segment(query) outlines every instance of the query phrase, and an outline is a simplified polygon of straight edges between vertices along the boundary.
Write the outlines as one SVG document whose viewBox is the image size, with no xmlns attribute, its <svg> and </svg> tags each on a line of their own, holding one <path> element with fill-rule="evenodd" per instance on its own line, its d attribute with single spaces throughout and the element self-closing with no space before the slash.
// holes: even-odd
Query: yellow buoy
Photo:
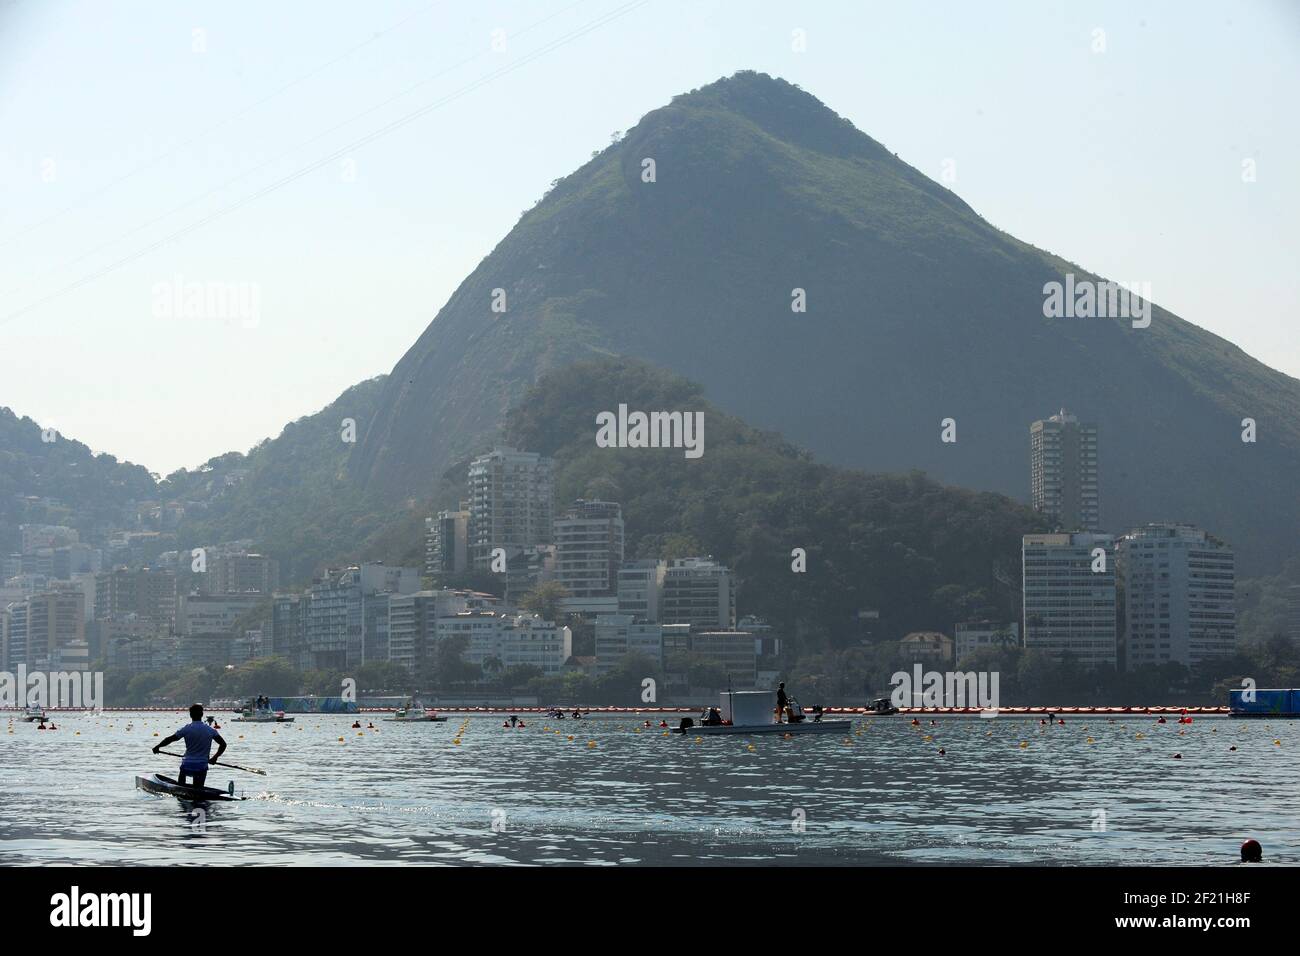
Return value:
<svg viewBox="0 0 1300 956">
<path fill-rule="evenodd" d="M 1087 744 L 1091 744 L 1095 742 L 1093 738 L 1089 736 L 1086 740 Z"/>
<path fill-rule="evenodd" d="M 747 750 L 751 752 L 755 751 L 755 747 L 752 743 L 747 746 Z"/>
<path fill-rule="evenodd" d="M 1021 741 L 1019 745 L 1020 749 L 1024 749 L 1028 748 L 1029 744 L 1025 741 Z"/>
<path fill-rule="evenodd" d="M 592 740 L 588 742 L 588 748 L 594 748 L 597 746 L 596 741 Z"/>
<path fill-rule="evenodd" d="M 338 739 L 339 742 L 345 742 L 345 738 L 341 736 Z"/>
</svg>

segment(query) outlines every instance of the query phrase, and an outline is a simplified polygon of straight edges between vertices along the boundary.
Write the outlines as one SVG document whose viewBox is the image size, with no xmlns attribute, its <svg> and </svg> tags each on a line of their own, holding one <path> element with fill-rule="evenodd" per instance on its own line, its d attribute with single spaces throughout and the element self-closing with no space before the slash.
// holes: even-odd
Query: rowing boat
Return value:
<svg viewBox="0 0 1300 956">
<path fill-rule="evenodd" d="M 208 787 L 201 788 L 180 784 L 173 778 L 154 773 L 155 774 L 137 774 L 135 778 L 135 787 L 147 792 L 174 796 L 179 799 L 194 802 L 225 801 L 239 801 L 247 798 L 234 795 L 234 784 L 232 780 L 226 791 Z"/>
</svg>

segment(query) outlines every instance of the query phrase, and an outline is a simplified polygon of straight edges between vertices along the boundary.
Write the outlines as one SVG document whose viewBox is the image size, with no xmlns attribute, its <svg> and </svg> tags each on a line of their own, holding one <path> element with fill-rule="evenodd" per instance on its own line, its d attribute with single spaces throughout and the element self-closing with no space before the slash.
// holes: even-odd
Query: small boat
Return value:
<svg viewBox="0 0 1300 956">
<path fill-rule="evenodd" d="M 775 721 L 772 706 L 774 695 L 769 692 L 728 692 L 722 694 L 722 706 L 707 708 L 698 723 L 691 717 L 683 717 L 676 732 L 700 736 L 774 734 L 789 735 L 827 733 L 847 734 L 851 730 L 852 720 L 823 720 L 821 708 L 814 708 L 811 720 L 793 697 L 789 702 L 789 720 L 782 722 Z"/>
<path fill-rule="evenodd" d="M 230 782 L 226 791 L 208 787 L 196 787 L 180 784 L 173 778 L 155 773 L 153 774 L 136 774 L 135 785 L 137 789 L 152 793 L 175 796 L 179 799 L 196 803 L 218 801 L 240 801 L 248 798 L 234 795 L 234 781 Z"/>
<path fill-rule="evenodd" d="M 891 700 L 887 698 L 880 698 L 870 702 L 860 716 L 866 717 L 887 716 L 892 716 L 899 713 L 899 708 L 893 704 Z"/>
<path fill-rule="evenodd" d="M 245 709 L 241 712 L 241 716 L 234 718 L 232 722 L 294 723 L 294 717 L 287 717 L 283 711 Z"/>
<path fill-rule="evenodd" d="M 47 714 L 42 707 L 29 707 L 24 711 L 23 720 L 29 722 L 43 722 L 49 719 Z"/>
<path fill-rule="evenodd" d="M 404 707 L 397 710 L 391 717 L 383 718 L 385 722 L 446 722 L 449 718 L 437 714 L 433 708 Z"/>
</svg>

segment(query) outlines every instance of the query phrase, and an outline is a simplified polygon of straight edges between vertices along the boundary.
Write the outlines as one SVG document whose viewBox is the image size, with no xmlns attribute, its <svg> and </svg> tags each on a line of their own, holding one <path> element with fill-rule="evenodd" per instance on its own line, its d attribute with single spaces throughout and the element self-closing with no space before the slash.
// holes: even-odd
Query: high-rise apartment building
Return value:
<svg viewBox="0 0 1300 956">
<path fill-rule="evenodd" d="M 95 616 L 97 620 L 114 619 L 132 614 L 150 622 L 174 626 L 177 612 L 177 579 L 174 571 L 149 568 L 135 570 L 119 567 L 96 575 Z"/>
<path fill-rule="evenodd" d="M 426 541 L 425 574 L 439 582 L 451 575 L 462 573 L 469 568 L 468 533 L 470 514 L 467 503 L 462 503 L 460 509 L 453 511 L 441 511 L 436 516 L 426 519 Z"/>
<path fill-rule="evenodd" d="M 624 525 L 621 508 L 617 503 L 579 499 L 554 521 L 554 537 L 556 552 L 556 578 L 574 599 L 616 595 L 618 587 L 618 574 L 624 558 Z"/>
<path fill-rule="evenodd" d="M 685 624 L 704 629 L 732 629 L 736 620 L 736 586 L 732 571 L 709 557 L 692 557 L 671 561 L 664 574 L 660 610 L 660 621 L 665 624 Z"/>
<path fill-rule="evenodd" d="M 1063 409 L 1046 420 L 1035 421 L 1030 428 L 1031 500 L 1034 509 L 1050 517 L 1061 531 L 1098 531 L 1100 527 L 1098 460 L 1098 430 L 1095 424 L 1083 423 Z"/>
<path fill-rule="evenodd" d="M 1117 599 L 1113 536 L 1086 532 L 1025 535 L 1022 542 L 1024 648 L 1043 651 L 1058 660 L 1068 657 L 1087 667 L 1114 667 L 1117 662 Z"/>
<path fill-rule="evenodd" d="M 553 530 L 553 463 L 551 459 L 532 452 L 524 452 L 509 448 L 496 448 L 491 452 L 473 459 L 469 469 L 469 507 L 468 528 L 470 560 L 476 569 L 490 570 L 493 550 L 501 547 L 508 556 L 551 542 Z"/>
<path fill-rule="evenodd" d="M 1155 523 L 1131 531 L 1117 542 L 1118 569 L 1124 586 L 1126 667 L 1130 670 L 1143 666 L 1176 663 L 1191 667 L 1206 661 L 1227 657 L 1235 652 L 1235 554 L 1224 542 L 1190 525 Z"/>
<path fill-rule="evenodd" d="M 617 605 L 619 614 L 626 614 L 647 622 L 657 623 L 660 619 L 660 607 L 664 580 L 667 569 L 667 561 L 655 559 L 628 562 L 619 570 L 617 586 Z"/>
<path fill-rule="evenodd" d="M 312 667 L 320 669 L 347 668 L 389 659 L 389 597 L 394 594 L 410 594 L 419 590 L 419 574 L 416 568 L 393 567 L 375 563 L 328 571 L 309 591 L 310 602 L 303 616 L 304 649 Z"/>
</svg>

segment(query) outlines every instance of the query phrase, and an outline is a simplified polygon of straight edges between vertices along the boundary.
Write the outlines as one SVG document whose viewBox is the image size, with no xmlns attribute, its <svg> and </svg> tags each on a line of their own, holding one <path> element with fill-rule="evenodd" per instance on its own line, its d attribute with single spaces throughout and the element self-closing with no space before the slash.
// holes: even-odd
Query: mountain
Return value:
<svg viewBox="0 0 1300 956">
<path fill-rule="evenodd" d="M 623 504 L 627 553 L 634 558 L 711 554 L 735 569 L 741 582 L 738 613 L 763 615 L 803 649 L 853 644 L 869 628 L 877 636 L 950 629 L 952 621 L 982 617 L 1013 621 L 1019 614 L 1019 560 L 1021 535 L 1045 529 L 1041 516 L 1003 496 L 942 486 L 920 474 L 874 475 L 819 464 L 778 435 L 756 429 L 708 404 L 699 385 L 635 360 L 605 358 L 551 371 L 528 393 L 506 420 L 505 440 L 555 457 L 556 500 L 562 504 L 580 497 L 613 499 Z M 692 460 L 679 448 L 606 448 L 594 443 L 596 414 L 622 402 L 636 409 L 691 408 L 704 417 L 704 454 Z M 806 552 L 806 571 L 792 570 L 796 547 Z M 858 621 L 859 610 L 879 612 L 869 625 Z"/>
<path fill-rule="evenodd" d="M 743 72 L 672 100 L 552 188 L 463 282 L 384 383 L 373 418 L 347 467 L 359 486 L 390 501 L 427 493 L 430 476 L 484 445 L 542 374 L 597 355 L 633 356 L 703 383 L 705 398 L 761 428 L 776 430 L 826 461 L 876 471 L 924 470 L 943 481 L 1028 499 L 1028 424 L 1063 407 L 1100 426 L 1103 523 L 1113 531 L 1154 519 L 1202 524 L 1236 545 L 1242 570 L 1272 569 L 1296 551 L 1300 506 L 1294 479 L 1300 460 L 1300 383 L 1155 305 L 1147 329 L 1125 320 L 1044 317 L 1044 287 L 1047 282 L 1100 277 L 993 228 L 955 194 L 917 172 L 810 95 L 785 81 Z M 1257 421 L 1258 442 L 1241 442 L 1241 420 Z M 940 441 L 941 420 L 956 419 L 957 442 Z M 795 288 L 806 290 L 807 313 L 790 309 Z M 505 313 L 493 312 L 495 290 L 504 290 Z M 654 160 L 654 182 L 642 181 L 646 158 Z"/>
<path fill-rule="evenodd" d="M 358 436 L 373 416 L 385 383 L 383 375 L 349 388 L 324 409 L 288 424 L 277 438 L 264 440 L 246 454 L 230 453 L 213 459 L 193 471 L 181 469 L 160 482 L 159 497 L 184 504 L 185 515 L 177 530 L 179 547 L 186 548 L 245 539 L 280 561 L 282 581 L 304 583 L 325 564 L 372 558 L 420 561 L 422 548 L 414 542 L 403 552 L 400 543 L 414 540 L 428 510 L 411 502 L 397 507 L 358 487 L 347 475 L 347 463 L 356 446 L 344 422 L 351 420 Z"/>
<path fill-rule="evenodd" d="M 19 526 L 24 523 L 65 525 L 77 528 L 84 540 L 132 521 L 136 503 L 156 497 L 154 478 L 141 466 L 120 461 L 110 454 L 96 454 L 84 444 L 42 427 L 30 418 L 17 416 L 10 408 L 0 407 L 0 555 L 20 551 Z"/>
</svg>

